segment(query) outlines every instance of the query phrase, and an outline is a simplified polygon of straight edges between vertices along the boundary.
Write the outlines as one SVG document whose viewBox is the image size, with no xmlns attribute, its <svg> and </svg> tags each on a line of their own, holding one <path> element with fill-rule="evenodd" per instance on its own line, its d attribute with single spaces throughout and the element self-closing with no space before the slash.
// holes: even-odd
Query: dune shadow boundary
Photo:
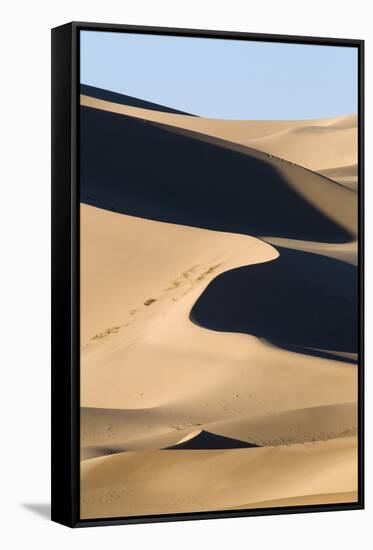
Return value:
<svg viewBox="0 0 373 550">
<path fill-rule="evenodd" d="M 190 313 L 190 320 L 203 327 L 218 331 L 246 333 L 264 338 L 281 346 L 282 341 L 289 350 L 291 346 L 323 349 L 355 353 L 357 349 L 357 271 L 355 267 L 340 261 L 316 254 L 276 247 L 281 255 L 273 261 L 234 269 L 221 274 L 212 281 L 196 302 Z M 307 352 L 316 355 L 312 350 Z"/>
<path fill-rule="evenodd" d="M 140 119 L 82 106 L 80 110 L 80 200 L 87 204 L 116 212 L 154 220 L 214 230 L 253 235 L 284 237 L 333 243 L 344 242 L 350 239 L 350 234 L 342 227 L 327 217 L 288 185 L 285 177 L 269 163 L 260 158 L 244 154 L 173 131 Z M 311 177 L 305 172 L 304 177 Z"/>
</svg>

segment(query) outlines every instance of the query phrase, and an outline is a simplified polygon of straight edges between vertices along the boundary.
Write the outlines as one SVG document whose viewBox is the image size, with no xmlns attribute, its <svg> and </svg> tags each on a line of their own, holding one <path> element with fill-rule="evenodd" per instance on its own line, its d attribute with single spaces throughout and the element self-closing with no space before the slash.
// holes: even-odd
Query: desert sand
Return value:
<svg viewBox="0 0 373 550">
<path fill-rule="evenodd" d="M 129 106 L 87 96 L 82 93 L 81 98 L 81 105 L 138 118 L 144 120 L 192 131 L 248 146 L 255 149 L 284 159 L 347 184 L 356 188 L 357 181 L 357 115 L 353 114 L 329 119 L 310 120 L 266 121 L 213 119 L 183 115 L 178 115 Z M 342 178 L 352 178 L 346 181 Z"/>
<path fill-rule="evenodd" d="M 218 121 L 134 107 L 82 96 L 83 111 L 98 123 L 109 121 L 96 141 L 103 158 L 96 156 L 93 171 L 83 171 L 81 218 L 81 517 L 86 518 L 348 502 L 357 501 L 357 353 L 355 339 L 348 337 L 355 309 L 354 282 L 357 229 L 356 185 L 339 179 L 353 177 L 351 168 L 356 162 L 356 116 L 314 121 Z M 164 171 L 164 141 L 198 148 L 209 166 L 215 158 L 222 173 L 239 161 L 252 178 L 241 197 L 250 196 L 250 202 L 238 199 L 244 182 L 229 181 L 232 199 L 220 192 L 215 180 L 215 193 L 204 199 L 200 194 L 199 171 L 204 172 L 202 160 L 183 165 L 181 171 Z M 129 140 L 122 152 L 111 145 L 110 127 L 116 128 L 113 139 L 138 139 L 133 148 L 154 131 L 153 151 L 145 147 L 142 153 L 149 161 L 157 192 L 141 214 L 136 195 L 146 188 L 148 174 L 132 155 L 125 156 Z M 125 191 L 132 164 L 139 170 L 138 191 Z M 187 180 L 194 173 L 186 196 L 172 195 L 172 186 Z M 288 219 L 281 214 L 289 199 L 296 210 Z M 220 226 L 220 208 L 226 212 L 227 225 Z M 156 196 L 167 202 L 160 210 Z M 335 328 L 329 339 L 325 338 L 332 324 Z M 100 181 L 102 163 L 107 177 Z M 124 168 L 118 181 L 118 165 Z"/>
<path fill-rule="evenodd" d="M 299 445 L 218 451 L 167 451 L 129 452 L 87 460 L 82 462 L 82 513 L 91 516 L 116 516 L 119 510 L 124 515 L 154 514 L 217 510 L 235 508 L 266 507 L 275 501 L 272 505 L 288 505 L 288 500 L 293 499 L 296 504 L 306 504 L 309 498 L 318 495 L 313 501 L 324 503 L 326 494 L 331 493 L 331 499 L 336 503 L 336 494 L 343 492 L 340 498 L 342 502 L 347 498 L 353 502 L 356 498 L 355 488 L 356 452 L 355 444 L 352 437 L 322 442 Z"/>
<path fill-rule="evenodd" d="M 313 205 L 330 219 L 339 223 L 350 233 L 350 238 L 341 243 L 324 243 L 314 242 L 308 238 L 306 247 L 302 249 L 302 239 L 287 239 L 286 247 L 322 253 L 327 247 L 329 256 L 357 265 L 357 195 L 353 193 L 357 191 L 357 119 L 355 115 L 312 121 L 239 121 L 208 119 L 155 111 L 118 104 L 82 95 L 81 105 L 108 112 L 121 114 L 155 124 L 167 131 L 182 133 L 198 140 L 247 155 L 252 159 L 262 160 L 284 178 L 283 182 L 293 190 L 306 198 L 308 203 Z M 350 165 L 345 165 L 346 161 L 352 161 Z M 274 234 L 275 239 L 280 237 Z"/>
</svg>

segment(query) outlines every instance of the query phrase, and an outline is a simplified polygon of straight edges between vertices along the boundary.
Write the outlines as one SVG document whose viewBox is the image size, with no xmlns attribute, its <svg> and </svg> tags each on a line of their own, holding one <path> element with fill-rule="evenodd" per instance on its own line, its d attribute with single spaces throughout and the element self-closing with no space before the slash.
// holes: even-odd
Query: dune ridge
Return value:
<svg viewBox="0 0 373 550">
<path fill-rule="evenodd" d="M 278 180 L 281 184 L 290 186 L 291 191 L 301 195 L 298 199 L 281 189 L 277 204 L 284 200 L 292 212 L 301 211 L 298 202 L 305 197 L 308 207 L 316 207 L 324 216 L 323 221 L 316 219 L 305 221 L 306 212 L 303 212 L 301 223 L 295 228 L 290 227 L 285 230 L 282 219 L 281 226 L 282 235 L 279 235 L 280 227 L 274 227 L 276 238 L 287 238 L 286 246 L 300 248 L 293 237 L 303 244 L 305 240 L 300 239 L 302 229 L 305 225 L 309 227 L 321 227 L 314 240 L 309 233 L 304 235 L 309 244 L 302 249 L 324 254 L 356 264 L 357 260 L 357 247 L 356 236 L 357 196 L 350 196 L 351 189 L 346 188 L 347 194 L 336 186 L 326 173 L 322 172 L 318 176 L 311 170 L 286 162 L 281 159 L 228 139 L 223 132 L 223 140 L 220 135 L 202 131 L 196 124 L 206 120 L 198 118 L 192 120 L 187 116 L 158 113 L 142 109 L 140 117 L 136 108 L 121 106 L 117 113 L 116 104 L 91 102 L 83 96 L 82 104 L 104 112 L 126 115 L 121 117 L 122 124 L 121 133 L 123 137 L 128 132 L 142 132 L 149 133 L 149 128 L 141 129 L 141 124 L 145 121 L 152 124 L 162 132 L 175 132 L 179 135 L 202 141 L 208 144 L 227 149 L 250 158 L 243 169 L 248 173 L 258 172 L 257 179 L 268 180 L 268 174 L 259 172 L 255 161 L 263 163 L 263 167 L 273 168 L 279 175 Z M 332 232 L 324 226 L 325 216 L 338 224 L 342 224 L 346 232 L 338 238 L 340 243 L 328 242 L 328 235 Z M 248 227 L 236 224 L 235 226 L 229 225 L 223 229 L 258 235 L 264 238 L 272 237 L 264 234 L 260 227 Z M 233 168 L 232 159 L 211 159 L 209 165 L 221 166 L 223 170 L 232 172 Z M 206 224 L 206 213 L 203 218 L 199 216 L 189 222 L 193 225 L 215 229 L 220 229 L 216 225 Z M 345 119 L 356 119 L 356 117 L 343 117 L 341 118 L 322 121 L 325 127 L 334 127 Z M 140 127 L 126 128 L 126 116 L 139 119 Z M 138 208 L 129 206 L 127 197 L 125 213 L 139 215 L 145 207 Z M 87 203 L 102 207 L 109 207 L 94 196 L 84 198 Z M 114 191 L 112 202 L 121 211 L 120 193 Z M 147 210 L 147 217 L 160 219 L 157 208 Z M 178 220 L 167 219 L 162 221 L 173 221 L 187 224 L 189 219 L 181 214 Z M 242 194 L 242 186 L 240 182 L 237 190 L 232 188 L 232 196 L 235 197 L 237 193 Z M 181 142 L 179 150 L 187 149 L 190 144 Z M 273 186 L 266 191 L 274 196 L 276 190 Z M 237 126 L 239 121 L 216 121 L 229 124 L 233 123 Z M 271 214 L 271 219 L 276 220 L 277 210 Z M 251 121 L 240 122 L 250 128 Z M 256 210 L 264 208 L 263 204 L 256 204 Z M 312 147 L 307 149 L 315 153 L 319 148 Z M 270 179 L 275 182 L 276 176 L 271 173 Z M 266 123 L 266 121 L 255 122 L 257 126 Z M 206 183 L 208 175 L 200 178 Z M 251 212 L 251 218 L 255 220 L 255 212 Z M 149 148 L 154 147 L 154 142 L 149 142 Z M 178 163 L 184 163 L 185 159 L 178 159 Z M 188 204 L 188 198 L 184 196 L 184 203 Z M 324 151 L 330 151 L 329 147 L 323 147 Z M 115 165 L 115 157 L 109 162 Z M 137 180 L 141 179 L 141 175 L 137 172 Z M 313 242 L 321 239 L 325 241 L 321 243 Z M 102 146 L 98 145 L 97 150 L 103 150 Z M 173 140 L 166 145 L 170 148 Z M 103 125 L 96 120 L 94 124 Z M 180 211 L 179 205 L 173 206 Z M 332 234 L 337 235 L 334 227 Z M 289 206 L 294 201 L 294 207 Z M 166 196 L 170 195 L 169 188 Z M 155 133 L 154 139 L 159 134 Z M 194 150 L 191 155 L 195 156 Z"/>
<path fill-rule="evenodd" d="M 233 235 L 143 220 L 81 205 L 84 240 L 82 244 L 82 277 L 83 301 L 82 334 L 88 335 L 82 355 L 82 406 L 98 408 L 96 414 L 106 415 L 103 408 L 132 409 L 131 417 L 125 416 L 124 431 L 117 434 L 112 420 L 105 420 L 97 438 L 92 440 L 82 432 L 82 443 L 87 446 L 97 445 L 102 437 L 105 445 L 105 432 L 116 445 L 133 449 L 161 447 L 171 444 L 201 425 L 208 429 L 211 422 L 269 413 L 276 401 L 277 411 L 327 405 L 331 402 L 353 402 L 356 397 L 356 373 L 354 365 L 280 350 L 253 336 L 207 331 L 189 322 L 189 313 L 203 291 L 218 274 L 240 263 L 247 265 L 251 259 L 273 262 L 279 255 L 273 248 L 252 237 Z M 103 332 L 105 324 L 100 327 L 92 325 L 98 319 L 105 323 L 106 318 L 123 326 L 105 337 L 91 339 L 96 329 Z M 138 280 L 139 269 L 145 274 L 148 261 L 162 269 L 158 276 L 154 270 L 152 279 Z M 170 264 L 177 266 L 176 250 L 181 250 L 179 277 L 167 278 Z M 349 429 L 354 423 L 353 417 L 345 416 L 346 422 L 333 428 L 334 432 Z M 103 285 L 114 291 L 114 300 L 109 303 Z M 207 251 L 207 260 L 197 267 L 197 256 L 202 260 L 201 251 Z M 142 305 L 146 296 L 153 296 L 157 300 L 148 306 Z M 137 260 L 136 270 L 133 274 L 125 267 L 132 264 L 132 258 Z M 108 229 L 112 227 L 111 248 L 107 248 Z M 136 249 L 130 245 L 134 235 L 140 237 Z M 158 277 L 161 297 L 152 286 Z M 300 439 L 313 437 L 305 427 Z M 138 302 L 134 301 L 138 286 L 142 290 Z M 94 418 L 87 421 L 98 429 L 98 420 Z M 126 391 L 126 380 L 131 380 L 131 391 Z M 143 306 L 132 315 L 133 308 L 139 303 Z M 273 392 L 269 391 L 273 379 L 277 379 Z M 131 294 L 121 291 L 129 287 L 133 288 Z M 102 302 L 95 301 L 94 296 L 103 296 Z M 96 256 L 104 259 L 97 267 Z M 258 373 L 256 366 L 259 357 L 261 366 Z M 155 373 L 152 367 L 153 363 L 159 365 Z M 141 257 L 144 268 L 138 263 Z M 94 310 L 86 310 L 89 304 Z M 234 436 L 226 431 L 223 435 Z M 248 431 L 246 441 L 252 434 Z M 225 259 L 228 250 L 230 258 Z"/>
<path fill-rule="evenodd" d="M 328 176 L 350 177 L 340 167 L 349 147 L 347 166 L 353 165 L 355 116 L 316 121 L 214 121 L 192 116 L 140 108 L 82 96 L 81 126 L 83 131 L 81 229 L 81 336 L 81 517 L 102 517 L 355 501 L 357 486 L 357 383 L 354 315 L 353 276 L 356 259 L 356 193 Z M 302 151 L 288 149 L 289 159 L 281 159 L 279 146 L 285 135 L 289 147 L 295 135 L 313 150 L 306 167 L 296 165 Z M 320 174 L 308 167 L 317 158 L 315 144 L 340 145 L 342 154 L 322 157 Z M 239 326 L 242 303 L 246 312 L 255 307 L 256 314 L 244 330 Z M 286 297 L 295 292 L 297 281 L 301 283 L 293 310 L 286 303 Z M 212 441 L 234 444 L 251 448 L 211 448 Z M 286 270 L 275 293 L 271 288 L 286 261 Z M 302 315 L 303 323 L 293 323 L 304 304 L 309 317 Z M 294 339 L 282 344 L 279 329 Z M 316 324 L 317 314 L 321 318 L 328 333 Z M 262 332 L 272 324 L 276 332 Z M 277 311 L 271 296 L 278 296 Z M 263 150 L 251 146 L 262 141 Z M 216 285 L 222 286 L 214 300 Z M 235 277 L 242 272 L 242 285 Z"/>
<path fill-rule="evenodd" d="M 193 134 L 184 135 L 169 128 L 145 124 L 131 117 L 84 107 L 81 114 L 82 150 L 81 187 L 82 201 L 101 208 L 114 209 L 121 213 L 162 221 L 203 228 L 259 236 L 271 236 L 339 243 L 353 240 L 356 228 L 357 198 L 354 192 L 322 176 L 255 150 L 241 152 L 211 138 Z M 118 175 L 123 164 L 123 154 L 126 154 L 126 188 Z M 149 186 L 150 171 L 163 175 L 154 186 Z M 178 192 L 175 194 L 175 172 L 178 177 Z M 268 213 L 268 218 L 259 214 L 264 211 Z M 136 174 L 136 180 L 131 180 L 130 174 Z M 228 180 L 230 193 L 226 193 Z M 102 132 L 94 132 L 98 126 Z M 147 198 L 139 202 L 139 196 Z M 268 202 L 268 193 L 273 200 Z"/>
<path fill-rule="evenodd" d="M 121 105 L 114 101 L 104 101 L 82 93 L 81 98 L 81 105 L 167 125 L 182 129 L 189 130 L 212 136 L 257 149 L 263 152 L 270 153 L 320 173 L 327 169 L 332 172 L 347 164 L 357 164 L 357 114 L 348 115 L 326 119 L 313 120 L 281 121 L 232 120 L 212 119 L 184 115 L 174 116 L 156 112 L 151 109 L 144 109 L 133 107 L 129 105 Z M 320 147 L 320 136 L 322 140 L 322 147 Z"/>
<path fill-rule="evenodd" d="M 345 498 L 355 500 L 356 442 L 353 437 L 286 447 L 246 449 L 230 449 L 223 451 L 168 451 L 130 452 L 88 460 L 81 463 L 81 512 L 84 517 L 108 517 L 122 515 L 158 514 L 221 510 L 252 504 L 259 508 L 276 499 L 280 505 L 285 492 L 287 499 L 297 499 L 301 503 L 301 497 L 308 497 L 325 502 L 328 495 L 343 492 Z M 201 487 L 209 487 L 205 492 Z"/>
</svg>

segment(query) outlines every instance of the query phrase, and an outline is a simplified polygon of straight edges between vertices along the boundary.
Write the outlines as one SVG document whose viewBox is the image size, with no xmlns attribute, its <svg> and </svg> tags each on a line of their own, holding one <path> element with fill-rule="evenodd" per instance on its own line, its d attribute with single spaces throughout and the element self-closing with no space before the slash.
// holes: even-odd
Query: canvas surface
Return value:
<svg viewBox="0 0 373 550">
<path fill-rule="evenodd" d="M 131 35 L 83 31 L 81 39 L 80 147 L 81 313 L 81 519 L 357 502 L 357 365 L 358 361 L 357 204 L 357 53 L 356 48 L 170 37 Z"/>
</svg>

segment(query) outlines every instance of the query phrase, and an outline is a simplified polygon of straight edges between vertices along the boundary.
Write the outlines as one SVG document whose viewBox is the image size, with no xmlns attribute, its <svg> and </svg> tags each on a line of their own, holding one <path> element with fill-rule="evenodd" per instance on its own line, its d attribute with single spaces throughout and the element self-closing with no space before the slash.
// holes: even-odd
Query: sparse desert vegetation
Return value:
<svg viewBox="0 0 373 550">
<path fill-rule="evenodd" d="M 120 326 L 116 326 L 108 328 L 104 331 L 99 333 L 96 333 L 92 338 L 92 340 L 96 340 L 104 338 L 107 336 L 118 333 L 119 329 L 120 331 Z"/>
<path fill-rule="evenodd" d="M 147 306 L 151 305 L 152 304 L 157 301 L 155 298 L 148 298 L 148 299 L 144 301 L 144 305 Z"/>
</svg>

